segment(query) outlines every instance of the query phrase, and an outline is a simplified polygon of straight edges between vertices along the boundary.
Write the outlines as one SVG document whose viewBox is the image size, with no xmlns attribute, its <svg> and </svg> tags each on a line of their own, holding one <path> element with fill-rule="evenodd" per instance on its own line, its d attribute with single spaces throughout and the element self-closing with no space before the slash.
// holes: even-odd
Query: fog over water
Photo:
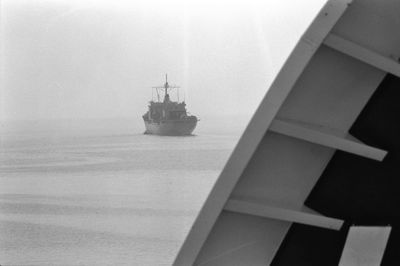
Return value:
<svg viewBox="0 0 400 266">
<path fill-rule="evenodd" d="M 1 63 L 0 106 L 0 265 L 171 265 L 176 254 L 200 208 L 252 115 L 288 54 L 324 1 L 320 0 L 287 1 L 150 1 L 2 0 L 0 4 Z M 163 84 L 167 72 L 170 83 L 181 85 L 180 100 L 185 97 L 188 111 L 200 118 L 193 137 L 165 137 L 145 135 L 142 117 L 152 96 L 151 87 Z"/>
<path fill-rule="evenodd" d="M 200 207 L 233 148 L 244 125 L 243 120 L 234 123 L 207 120 L 198 130 L 196 136 L 180 137 L 162 137 L 143 134 L 143 124 L 135 125 L 132 119 L 90 119 L 83 121 L 67 120 L 30 122 L 23 125 L 26 130 L 20 131 L 22 125 L 9 125 L 1 137 L 0 162 L 0 265 L 171 265 L 175 255 Z"/>
<path fill-rule="evenodd" d="M 124 1 L 2 0 L 1 5 L 2 75 L 0 97 L 1 101 L 0 120 L 124 117 L 129 117 L 144 113 L 148 101 L 151 97 L 151 87 L 164 83 L 164 74 L 168 73 L 170 82 L 181 86 L 181 100 L 185 94 L 190 112 L 200 116 L 217 114 L 221 115 L 234 114 L 251 115 L 265 93 L 274 76 L 324 0 L 300 1 Z"/>
</svg>

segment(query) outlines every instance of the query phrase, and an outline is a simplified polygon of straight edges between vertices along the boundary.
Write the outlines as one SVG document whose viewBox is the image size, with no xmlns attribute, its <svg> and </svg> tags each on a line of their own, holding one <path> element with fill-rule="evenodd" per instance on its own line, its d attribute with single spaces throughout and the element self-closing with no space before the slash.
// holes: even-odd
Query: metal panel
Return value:
<svg viewBox="0 0 400 266">
<path fill-rule="evenodd" d="M 225 266 L 240 265 L 263 266 L 268 265 L 269 258 L 273 257 L 289 227 L 291 223 L 281 221 L 225 211 L 222 211 L 209 236 L 206 242 L 202 248 L 198 256 L 194 265 L 200 266 Z"/>
<path fill-rule="evenodd" d="M 323 128 L 330 130 L 339 136 L 346 136 L 348 130 L 384 76 L 384 72 L 327 47 L 320 47 L 301 76 L 279 111 L 278 116 L 291 121 L 302 121 L 307 125 L 319 125 Z M 322 173 L 333 154 L 334 149 L 279 134 L 268 132 L 261 142 L 234 190 L 231 196 L 237 198 L 252 198 L 263 201 L 267 204 L 271 202 L 283 207 L 301 208 L 307 196 Z"/>
<path fill-rule="evenodd" d="M 382 80 L 387 71 L 397 73 L 397 65 L 390 58 L 397 61 L 400 56 L 400 36 L 395 33 L 399 27 L 398 12 L 400 8 L 399 1 L 356 0 L 343 17 L 334 27 L 331 37 L 325 41 L 336 49 L 321 45 L 321 40 L 325 37 L 347 7 L 350 1 L 329 1 L 296 47 L 274 82 L 243 135 L 199 215 L 175 262 L 175 265 L 192 265 L 197 254 L 196 265 L 264 265 L 270 263 L 291 223 L 250 215 L 222 211 L 223 206 L 228 199 L 289 208 L 295 211 L 301 211 L 306 198 L 328 163 L 338 145 L 330 145 L 329 136 L 339 136 L 343 150 L 351 146 L 371 151 L 370 147 L 360 146 L 353 140 L 342 145 L 349 129 L 372 94 Z M 297 121 L 306 125 L 316 125 L 336 133 L 315 141 L 315 131 L 307 133 L 314 134 L 314 139 L 303 134 L 302 139 L 266 132 L 275 118 Z M 382 151 L 374 150 L 374 159 L 381 159 Z M 363 155 L 365 151 L 356 153 Z"/>
<path fill-rule="evenodd" d="M 339 265 L 343 266 L 371 265 L 370 266 L 380 265 L 386 246 L 391 231 L 391 227 L 374 227 L 356 226 L 352 226 L 349 231 L 345 245 Z"/>
<path fill-rule="evenodd" d="M 319 125 L 324 128 L 333 130 L 345 136 L 359 113 L 379 84 L 386 73 L 378 69 L 344 54 L 325 46 L 321 46 L 309 64 L 282 106 L 277 116 L 283 119 L 302 122 L 306 124 L 315 125 Z"/>
<path fill-rule="evenodd" d="M 177 256 L 174 265 L 183 265 L 187 266 L 193 264 L 203 245 L 207 238 L 220 242 L 222 238 L 214 237 L 215 234 L 220 235 L 220 231 L 214 228 L 213 233 L 209 236 L 211 230 L 219 215 L 218 224 L 223 224 L 220 230 L 224 230 L 236 222 L 234 218 L 230 219 L 222 219 L 225 215 L 220 213 L 224 206 L 235 185 L 283 102 L 286 98 L 295 83 L 305 67 L 326 36 L 335 24 L 347 7 L 350 1 L 346 0 L 329 1 L 321 11 L 310 27 L 303 36 L 289 57 L 287 61 L 279 73 L 241 138 L 207 199 Z M 264 264 L 269 262 L 278 246 L 280 241 L 272 243 L 267 242 L 269 246 L 273 246 L 266 252 L 259 254 L 262 257 L 253 256 L 253 261 L 264 261 Z M 288 223 L 280 222 L 281 229 L 276 239 L 282 240 L 289 225 Z M 207 257 L 213 257 L 204 250 L 196 264 L 201 264 L 201 261 L 207 261 Z M 250 225 L 244 224 L 238 227 L 236 231 L 244 230 Z M 209 246 L 213 246 L 212 240 L 208 240 L 208 244 L 205 245 L 205 250 L 209 250 Z M 278 234 L 274 229 L 267 226 L 266 227 L 271 234 Z M 231 245 L 230 241 L 223 241 L 224 245 Z M 255 217 L 251 217 L 249 222 L 255 219 L 260 220 Z"/>
<path fill-rule="evenodd" d="M 400 58 L 400 34 L 398 34 L 400 26 L 399 14 L 400 6 L 400 1 L 396 0 L 386 0 L 382 1 L 372 0 L 355 0 L 351 5 L 332 31 L 332 33 L 354 43 L 383 56 L 397 60 Z"/>
</svg>

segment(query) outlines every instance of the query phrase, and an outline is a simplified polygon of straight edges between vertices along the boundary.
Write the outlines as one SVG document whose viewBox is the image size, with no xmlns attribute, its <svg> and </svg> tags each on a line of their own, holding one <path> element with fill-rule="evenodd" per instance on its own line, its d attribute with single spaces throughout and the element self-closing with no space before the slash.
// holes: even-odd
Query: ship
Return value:
<svg viewBox="0 0 400 266">
<path fill-rule="evenodd" d="M 196 127 L 198 121 L 199 121 L 197 117 L 189 114 L 186 109 L 186 105 L 185 101 L 179 102 L 179 92 L 178 90 L 178 97 L 177 101 L 171 101 L 170 92 L 173 89 L 179 90 L 180 87 L 168 84 L 168 76 L 166 75 L 165 85 L 153 87 L 157 94 L 157 102 L 153 99 L 149 102 L 148 111 L 142 116 L 143 118 L 146 130 L 145 130 L 144 134 L 149 134 L 165 136 L 183 136 L 192 135 L 192 133 Z M 162 101 L 160 101 L 160 93 L 164 96 Z"/>
</svg>

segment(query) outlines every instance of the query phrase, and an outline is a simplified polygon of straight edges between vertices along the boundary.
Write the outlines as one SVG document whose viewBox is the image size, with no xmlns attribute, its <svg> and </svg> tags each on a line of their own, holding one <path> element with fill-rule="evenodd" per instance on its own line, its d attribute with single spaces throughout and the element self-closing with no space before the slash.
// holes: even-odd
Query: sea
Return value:
<svg viewBox="0 0 400 266">
<path fill-rule="evenodd" d="M 0 265 L 171 265 L 205 199 L 243 132 L 249 117 L 232 117 L 202 118 L 192 136 L 180 137 L 164 137 L 143 134 L 144 127 L 138 118 L 118 118 L 75 120 L 74 119 L 1 122 L 0 139 Z"/>
</svg>

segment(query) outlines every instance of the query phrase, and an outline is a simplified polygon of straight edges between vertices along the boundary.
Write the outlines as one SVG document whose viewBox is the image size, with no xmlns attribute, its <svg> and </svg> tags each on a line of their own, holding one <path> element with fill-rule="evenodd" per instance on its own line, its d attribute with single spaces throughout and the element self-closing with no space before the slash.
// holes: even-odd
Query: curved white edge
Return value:
<svg viewBox="0 0 400 266">
<path fill-rule="evenodd" d="M 221 212 L 233 189 L 250 159 L 284 101 L 295 83 L 314 54 L 325 38 L 342 15 L 351 2 L 351 0 L 330 0 L 323 7 L 301 38 L 281 69 L 248 125 L 206 200 L 174 261 L 174 266 L 188 266 L 193 264 L 209 234 L 216 220 Z"/>
</svg>

